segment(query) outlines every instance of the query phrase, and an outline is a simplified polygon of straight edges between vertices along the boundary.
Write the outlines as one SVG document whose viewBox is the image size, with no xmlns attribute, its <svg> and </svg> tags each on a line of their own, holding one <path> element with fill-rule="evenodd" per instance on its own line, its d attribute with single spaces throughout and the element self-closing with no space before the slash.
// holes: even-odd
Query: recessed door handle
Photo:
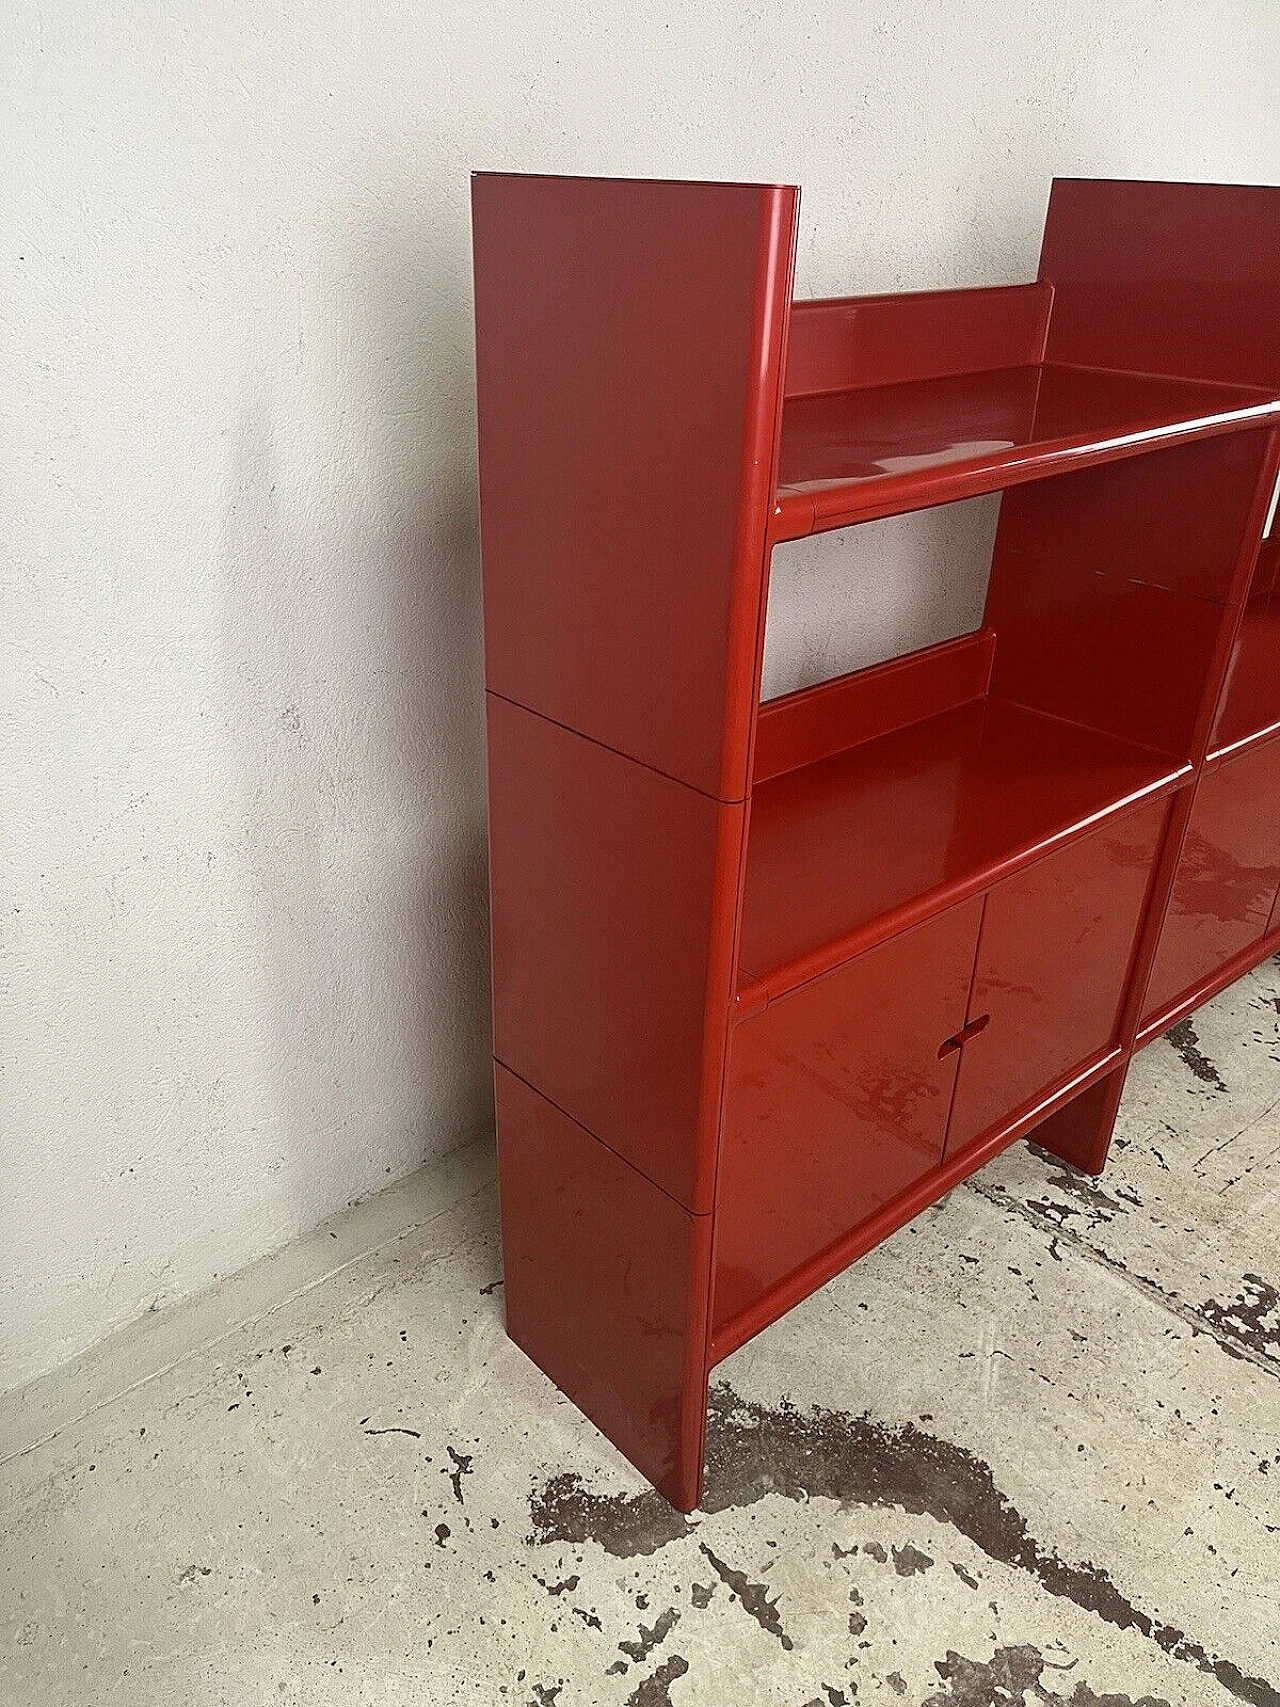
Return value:
<svg viewBox="0 0 1280 1707">
<path fill-rule="evenodd" d="M 959 1049 L 967 1042 L 981 1033 L 990 1024 L 991 1014 L 987 1013 L 976 1018 L 970 1022 L 958 1032 L 944 1041 L 939 1048 L 938 1057 L 941 1061 L 949 1053 Z"/>
</svg>

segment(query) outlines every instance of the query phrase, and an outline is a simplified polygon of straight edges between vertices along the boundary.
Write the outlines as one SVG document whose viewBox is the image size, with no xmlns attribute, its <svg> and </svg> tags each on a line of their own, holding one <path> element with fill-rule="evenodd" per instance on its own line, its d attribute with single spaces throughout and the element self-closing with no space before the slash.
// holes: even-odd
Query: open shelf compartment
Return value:
<svg viewBox="0 0 1280 1707">
<path fill-rule="evenodd" d="M 990 635 L 981 633 L 762 706 L 760 751 L 772 774 L 760 775 L 753 790 L 739 964 L 739 1001 L 748 1010 L 839 965 L 864 948 L 1008 876 L 1116 814 L 1174 788 L 1191 774 L 1191 766 L 1178 758 L 990 694 L 982 677 L 990 662 Z M 783 726 L 800 718 L 809 726 L 803 739 L 819 757 L 788 767 Z M 887 703 L 896 704 L 899 726 L 867 734 L 866 718 Z M 814 743 L 814 728 L 825 718 L 830 738 Z M 913 717 L 907 679 L 917 684 Z"/>
<path fill-rule="evenodd" d="M 1044 278 L 1027 285 L 793 302 L 791 309 L 780 454 L 771 537 L 775 542 L 989 492 L 1279 420 L 1277 392 L 1254 383 L 1227 383 L 1227 375 L 1092 358 L 1075 348 L 1065 352 L 1050 330 L 1058 300 L 1054 285 Z"/>
</svg>

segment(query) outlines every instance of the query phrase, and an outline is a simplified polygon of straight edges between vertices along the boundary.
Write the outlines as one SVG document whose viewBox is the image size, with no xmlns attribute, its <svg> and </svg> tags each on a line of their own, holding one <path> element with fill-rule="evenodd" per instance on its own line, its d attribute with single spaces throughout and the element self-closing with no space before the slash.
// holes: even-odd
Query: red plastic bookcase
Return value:
<svg viewBox="0 0 1280 1707">
<path fill-rule="evenodd" d="M 700 1500 L 709 1371 L 720 1360 L 1007 1146 L 1028 1137 L 1083 1170 L 1101 1171 L 1132 1053 L 1280 946 L 1280 540 L 1269 537 L 1280 465 L 1280 189 L 1056 179 L 1035 283 L 999 288 L 793 302 L 798 190 L 790 186 L 481 175 L 472 180 L 488 731 L 494 1042 L 507 1332 L 677 1508 Z M 1003 493 L 983 625 L 974 633 L 762 704 L 761 667 L 771 551 L 781 541 L 995 491 Z"/>
</svg>

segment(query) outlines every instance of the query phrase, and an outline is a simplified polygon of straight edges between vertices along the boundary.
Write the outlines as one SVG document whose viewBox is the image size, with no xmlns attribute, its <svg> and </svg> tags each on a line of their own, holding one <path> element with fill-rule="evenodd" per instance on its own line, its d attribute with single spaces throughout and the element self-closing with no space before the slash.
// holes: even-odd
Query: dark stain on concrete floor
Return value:
<svg viewBox="0 0 1280 1707">
<path fill-rule="evenodd" d="M 1208 1085 L 1217 1092 L 1226 1093 L 1227 1087 L 1216 1066 L 1200 1046 L 1200 1039 L 1192 1020 L 1188 1018 L 1171 1028 L 1166 1035 L 1169 1041 L 1186 1067 L 1203 1083 Z"/>
<path fill-rule="evenodd" d="M 976 1662 L 951 1650 L 934 1666 L 947 1687 L 946 1692 L 929 1695 L 920 1707 L 1008 1707 L 1029 1700 L 1046 1707 L 1171 1707 L 1167 1700 L 1148 1695 L 1136 1699 L 1129 1695 L 1112 1692 L 1100 1695 L 1079 1681 L 1067 1696 L 1050 1687 L 1043 1677 L 1048 1663 L 1040 1651 L 1030 1644 L 998 1648 L 989 1662 Z"/>
<path fill-rule="evenodd" d="M 895 1508 L 953 1526 L 993 1560 L 1031 1575 L 1047 1593 L 1064 1598 L 1115 1627 L 1140 1633 L 1172 1658 L 1196 1667 L 1249 1707 L 1280 1707 L 1280 1687 L 1245 1673 L 1228 1658 L 1210 1652 L 1202 1642 L 1134 1606 L 1102 1566 L 1065 1560 L 1031 1534 L 1025 1519 L 996 1485 L 989 1467 L 979 1457 L 911 1423 L 895 1426 L 818 1407 L 802 1412 L 785 1403 L 771 1408 L 741 1398 L 723 1382 L 714 1388 L 710 1398 L 706 1486 L 702 1510 L 709 1514 L 745 1508 L 771 1494 L 798 1501 L 828 1498 L 844 1509 Z M 651 1491 L 636 1496 L 595 1494 L 576 1473 L 561 1473 L 534 1491 L 530 1511 L 534 1543 L 596 1543 L 619 1559 L 649 1553 L 696 1530 L 697 1518 L 686 1518 Z M 760 1584 L 740 1587 L 704 1544 L 701 1549 L 762 1625 L 790 1645 Z"/>
<path fill-rule="evenodd" d="M 683 1656 L 676 1654 L 666 1659 L 653 1673 L 642 1681 L 628 1698 L 626 1707 L 671 1707 L 670 1684 L 689 1671 L 689 1663 Z"/>
<path fill-rule="evenodd" d="M 643 1486 L 502 1337 L 494 1197 L 489 1185 L 133 1392 L 10 1464 L 0 1506 L 0 1702 L 124 1701 L 135 1707 L 209 1698 L 350 1707 L 352 1688 L 382 1678 L 434 1707 L 721 1707 L 1166 1707 L 1278 1707 L 1277 1550 L 1280 1233 L 1270 1207 L 1280 1176 L 1280 984 L 1269 966 L 1136 1062 L 1108 1175 L 1094 1182 L 1020 1145 L 722 1368 L 711 1414 L 711 1469 L 704 1512 L 684 1519 Z"/>
</svg>

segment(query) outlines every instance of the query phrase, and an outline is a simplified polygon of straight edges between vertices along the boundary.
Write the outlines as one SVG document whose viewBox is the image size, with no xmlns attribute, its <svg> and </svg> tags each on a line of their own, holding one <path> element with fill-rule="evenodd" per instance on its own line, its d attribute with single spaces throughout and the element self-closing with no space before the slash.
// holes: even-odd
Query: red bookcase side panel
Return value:
<svg viewBox="0 0 1280 1707">
<path fill-rule="evenodd" d="M 496 1078 L 506 1321 L 509 1335 L 556 1384 L 676 1507 L 691 1511 L 699 1500 L 706 1407 L 707 1304 L 709 1293 L 710 1217 L 691 1215 L 519 1079 L 498 1066 Z"/>
<path fill-rule="evenodd" d="M 772 508 L 784 341 L 789 310 L 797 192 L 789 187 L 484 175 L 473 178 L 476 344 L 487 686 L 499 693 L 720 799 L 744 798 L 762 624 L 766 534 Z"/>
<path fill-rule="evenodd" d="M 745 807 L 721 803 L 491 694 L 488 698 L 490 794 L 490 872 L 495 1056 L 690 1210 L 710 1208 L 732 982 L 732 946 Z"/>
<path fill-rule="evenodd" d="M 1053 182 L 1038 275 L 1055 287 L 1047 350 L 1048 360 L 1275 388 L 1280 381 L 1280 187 L 1106 180 L 1058 179 Z"/>
</svg>

